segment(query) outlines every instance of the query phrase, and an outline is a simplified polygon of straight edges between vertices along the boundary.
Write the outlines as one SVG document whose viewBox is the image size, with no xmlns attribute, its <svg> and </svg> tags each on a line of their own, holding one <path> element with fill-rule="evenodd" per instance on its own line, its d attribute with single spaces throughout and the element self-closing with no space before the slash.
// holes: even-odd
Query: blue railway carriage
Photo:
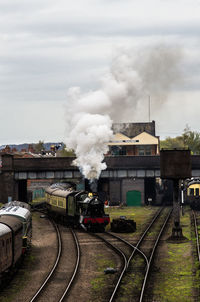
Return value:
<svg viewBox="0 0 200 302">
<path fill-rule="evenodd" d="M 22 224 L 22 236 L 23 246 L 22 253 L 24 253 L 27 248 L 30 244 L 31 243 L 32 231 L 32 219 L 30 210 L 30 206 L 28 204 L 21 202 L 14 201 L 16 202 L 11 202 L 4 205 L 0 210 L 0 216 L 3 217 L 14 217 L 18 219 Z"/>
<path fill-rule="evenodd" d="M 22 244 L 23 224 L 18 218 L 10 216 L 9 217 L 5 216 L 1 216 L 0 219 L 0 274 L 1 274 L 10 268 L 15 266 L 22 254 Z"/>
</svg>

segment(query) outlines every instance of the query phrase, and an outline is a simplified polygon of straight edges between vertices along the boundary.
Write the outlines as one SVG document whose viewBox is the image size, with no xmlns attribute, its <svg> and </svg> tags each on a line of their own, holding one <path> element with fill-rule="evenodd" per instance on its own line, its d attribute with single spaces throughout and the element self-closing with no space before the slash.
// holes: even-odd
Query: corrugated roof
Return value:
<svg viewBox="0 0 200 302">
<path fill-rule="evenodd" d="M 4 208 L 0 210 L 0 216 L 4 216 L 5 215 L 17 217 L 21 218 L 21 220 L 26 221 L 28 220 L 31 215 L 30 211 L 28 209 L 17 206 L 9 206 L 11 207 Z"/>
</svg>

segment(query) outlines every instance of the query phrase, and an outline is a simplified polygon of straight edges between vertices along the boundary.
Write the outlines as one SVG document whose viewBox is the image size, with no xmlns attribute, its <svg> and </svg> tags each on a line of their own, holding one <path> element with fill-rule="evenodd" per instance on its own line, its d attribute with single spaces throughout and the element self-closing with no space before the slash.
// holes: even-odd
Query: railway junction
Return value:
<svg viewBox="0 0 200 302">
<path fill-rule="evenodd" d="M 187 207 L 184 216 L 180 217 L 183 228 L 183 233 L 187 237 L 187 241 L 181 243 L 172 243 L 168 241 L 173 224 L 172 207 L 161 207 L 129 208 L 130 219 L 134 217 L 137 224 L 137 229 L 135 233 L 121 234 L 111 233 L 108 228 L 105 233 L 89 233 L 75 229 L 72 234 L 70 229 L 61 225 L 57 225 L 57 230 L 50 220 L 39 213 L 33 211 L 33 230 L 32 249 L 25 259 L 22 266 L 9 286 L 1 291 L 0 301 L 78 301 L 92 301 L 96 300 L 101 301 L 199 301 L 199 278 L 198 273 L 199 267 L 198 240 L 194 240 L 198 234 L 198 227 L 200 222 L 199 213 L 193 212 Z M 108 212 L 113 218 L 122 213 L 128 215 L 127 208 L 118 209 L 114 208 L 108 208 Z M 113 274 L 107 274 L 103 272 L 109 267 L 117 271 Z"/>
<path fill-rule="evenodd" d="M 180 210 L 180 184 L 183 180 L 200 174 L 200 156 L 191 156 L 189 151 L 174 150 L 174 152 L 161 152 L 161 156 L 125 157 L 117 157 L 107 156 L 105 160 L 107 164 L 107 170 L 103 171 L 99 183 L 98 188 L 112 197 L 113 201 L 123 197 L 132 186 L 130 182 L 134 181 L 135 186 L 145 184 L 144 189 L 142 206 L 128 207 L 123 203 L 105 209 L 111 220 L 121 216 L 133 219 L 136 223 L 136 230 L 130 233 L 112 233 L 109 224 L 103 233 L 86 232 L 85 230 L 76 228 L 72 229 L 68 226 L 52 221 L 46 213 L 33 212 L 33 229 L 32 248 L 28 253 L 21 267 L 10 284 L 1 291 L 0 301 L 50 301 L 119 301 L 199 301 L 200 297 L 199 266 L 200 266 L 199 239 L 200 220 L 198 211 L 192 211 L 188 205 Z M 3 189 L 1 198 L 25 200 L 27 193 L 27 181 L 31 180 L 46 179 L 51 183 L 59 180 L 72 181 L 78 186 L 84 185 L 84 189 L 88 184 L 83 182 L 82 178 L 77 168 L 71 165 L 73 158 L 20 159 L 6 153 L 2 156 L 1 185 Z M 161 203 L 156 200 L 157 195 L 148 196 L 148 186 L 156 184 L 156 178 L 163 178 L 172 182 L 173 202 Z M 146 204 L 147 197 L 154 200 L 154 204 Z M 106 192 L 105 187 L 109 188 Z"/>
</svg>

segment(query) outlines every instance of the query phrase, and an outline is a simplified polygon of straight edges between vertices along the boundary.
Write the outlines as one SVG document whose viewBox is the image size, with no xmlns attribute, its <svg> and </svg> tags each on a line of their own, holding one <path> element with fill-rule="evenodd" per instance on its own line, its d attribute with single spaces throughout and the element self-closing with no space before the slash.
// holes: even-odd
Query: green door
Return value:
<svg viewBox="0 0 200 302">
<path fill-rule="evenodd" d="M 126 200 L 127 206 L 141 206 L 141 192 L 136 190 L 132 190 L 134 191 L 128 191 L 126 194 Z"/>
</svg>

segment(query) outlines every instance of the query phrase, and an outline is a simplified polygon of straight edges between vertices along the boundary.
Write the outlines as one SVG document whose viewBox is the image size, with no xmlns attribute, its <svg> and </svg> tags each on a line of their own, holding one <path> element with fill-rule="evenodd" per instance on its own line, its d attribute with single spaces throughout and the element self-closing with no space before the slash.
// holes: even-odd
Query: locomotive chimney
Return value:
<svg viewBox="0 0 200 302">
<path fill-rule="evenodd" d="M 97 179 L 93 179 L 90 183 L 90 188 L 93 193 L 97 193 L 98 185 L 98 180 Z"/>
</svg>

